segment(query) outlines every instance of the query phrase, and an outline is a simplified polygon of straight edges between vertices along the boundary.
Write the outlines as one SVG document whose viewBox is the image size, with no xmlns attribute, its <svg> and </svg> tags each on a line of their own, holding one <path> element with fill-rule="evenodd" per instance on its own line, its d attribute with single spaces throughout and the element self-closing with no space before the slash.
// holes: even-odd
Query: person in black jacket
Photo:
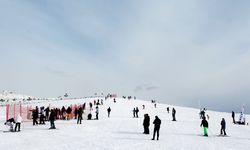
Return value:
<svg viewBox="0 0 250 150">
<path fill-rule="evenodd" d="M 208 136 L 207 130 L 208 128 L 208 123 L 205 116 L 204 118 L 203 116 L 203 119 L 200 126 L 202 127 L 203 125 L 204 131 L 204 136 Z"/>
<path fill-rule="evenodd" d="M 54 110 L 52 108 L 51 111 L 49 118 L 51 127 L 49 128 L 52 129 L 56 129 L 54 122 L 55 120 L 55 116 L 56 118 Z"/>
<path fill-rule="evenodd" d="M 77 124 L 81 124 L 82 118 L 83 120 L 82 116 L 83 112 L 83 108 L 81 106 L 78 110 L 77 115 L 78 113 L 77 118 L 78 116 L 77 120 Z"/>
<path fill-rule="evenodd" d="M 161 120 L 157 117 L 159 116 L 155 116 L 155 119 L 153 123 L 154 125 L 154 131 L 152 140 L 155 140 L 155 133 L 157 133 L 157 140 L 159 140 L 159 133 L 161 122 Z"/>
<path fill-rule="evenodd" d="M 38 116 L 38 111 L 39 110 L 36 109 L 32 110 L 32 113 L 33 125 L 38 125 L 38 120 L 37 122 Z"/>
<path fill-rule="evenodd" d="M 220 135 L 222 135 L 226 136 L 226 130 L 225 132 L 226 127 L 226 123 L 224 118 L 222 118 L 221 125 L 221 131 Z"/>
<path fill-rule="evenodd" d="M 108 115 L 109 118 L 110 116 L 111 108 L 110 107 L 107 109 Z"/>
<path fill-rule="evenodd" d="M 176 116 L 175 118 L 176 112 L 175 108 L 172 109 L 172 114 L 173 120 L 171 121 L 176 121 Z"/>
<path fill-rule="evenodd" d="M 142 133 L 146 134 L 149 134 L 150 118 L 148 114 L 144 114 L 144 122 L 143 120 L 144 132 Z"/>
<path fill-rule="evenodd" d="M 232 111 L 232 116 L 234 125 L 236 123 L 235 120 L 235 113 L 236 112 Z"/>
</svg>

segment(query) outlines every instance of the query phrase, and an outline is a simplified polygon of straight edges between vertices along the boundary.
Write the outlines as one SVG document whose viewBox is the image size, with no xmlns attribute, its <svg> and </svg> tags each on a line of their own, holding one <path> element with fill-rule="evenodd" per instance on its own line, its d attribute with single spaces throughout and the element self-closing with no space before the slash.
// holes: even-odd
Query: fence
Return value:
<svg viewBox="0 0 250 150">
<path fill-rule="evenodd" d="M 6 107 L 6 120 L 11 119 L 9 118 L 14 118 L 14 120 L 19 113 L 23 119 L 23 121 L 31 121 L 32 119 L 32 110 L 33 110 L 36 108 L 31 106 L 25 105 L 20 104 L 22 103 L 16 103 L 12 104 L 7 104 Z M 83 119 L 85 120 L 87 119 L 87 115 L 92 112 L 93 109 L 87 104 L 85 104 L 85 108 L 83 114 Z M 83 106 L 84 105 L 75 104 L 74 105 L 70 105 L 71 109 L 72 109 L 71 118 L 75 117 L 74 112 L 77 107 L 77 109 L 79 108 Z M 55 116 L 59 119 L 61 119 L 61 116 L 60 118 L 58 113 L 57 115 L 59 116 Z M 48 106 L 51 108 L 56 108 L 54 107 Z"/>
<path fill-rule="evenodd" d="M 6 107 L 6 120 L 10 119 L 11 118 L 16 118 L 16 117 L 19 113 L 20 115 L 23 119 L 23 121 L 30 121 L 28 120 L 32 119 L 32 111 L 31 113 L 32 107 L 30 106 L 22 106 L 22 104 L 20 103 L 16 104 L 7 104 Z"/>
</svg>

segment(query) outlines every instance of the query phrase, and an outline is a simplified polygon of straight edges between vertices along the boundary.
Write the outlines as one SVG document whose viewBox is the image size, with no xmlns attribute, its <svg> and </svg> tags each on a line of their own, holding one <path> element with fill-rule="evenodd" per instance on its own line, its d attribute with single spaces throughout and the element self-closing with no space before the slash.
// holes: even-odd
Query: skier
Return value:
<svg viewBox="0 0 250 150">
<path fill-rule="evenodd" d="M 176 121 L 176 116 L 175 118 L 176 112 L 175 108 L 172 109 L 172 114 L 173 120 L 171 121 Z"/>
<path fill-rule="evenodd" d="M 235 124 L 236 123 L 235 120 L 235 113 L 236 112 L 232 111 L 232 115 L 233 123 Z"/>
<path fill-rule="evenodd" d="M 157 117 L 159 116 L 155 116 L 155 119 L 153 123 L 154 125 L 154 131 L 152 140 L 155 140 L 155 135 L 157 132 L 157 140 L 159 140 L 159 133 L 161 122 L 161 120 Z"/>
<path fill-rule="evenodd" d="M 134 107 L 133 112 L 133 116 L 135 119 L 136 110 Z"/>
<path fill-rule="evenodd" d="M 142 105 L 143 109 L 145 109 L 145 105 Z"/>
<path fill-rule="evenodd" d="M 55 120 L 55 116 L 56 118 L 54 110 L 52 108 L 51 111 L 49 118 L 51 127 L 48 129 L 56 129 L 54 122 Z"/>
<path fill-rule="evenodd" d="M 108 115 L 109 118 L 110 116 L 111 108 L 110 107 L 107 109 Z"/>
<path fill-rule="evenodd" d="M 142 133 L 146 134 L 149 134 L 150 118 L 148 114 L 144 114 L 144 122 L 143 120 L 144 132 Z"/>
<path fill-rule="evenodd" d="M 156 109 L 157 104 L 155 102 L 154 106 Z"/>
<path fill-rule="evenodd" d="M 78 116 L 77 120 L 77 124 L 81 123 L 79 124 L 81 124 L 83 111 L 82 107 L 81 106 L 78 110 L 78 114 L 77 118 Z"/>
<path fill-rule="evenodd" d="M 22 122 L 22 117 L 20 115 L 19 113 L 16 118 L 15 132 L 16 132 L 18 127 L 18 133 L 20 131 L 20 127 Z"/>
<path fill-rule="evenodd" d="M 96 106 L 96 120 L 98 120 L 99 110 L 98 106 Z"/>
<path fill-rule="evenodd" d="M 224 118 L 222 118 L 221 125 L 221 130 L 220 135 L 222 135 L 226 136 L 226 130 L 225 132 L 226 127 L 226 123 Z"/>
<path fill-rule="evenodd" d="M 207 130 L 208 128 L 208 123 L 205 116 L 204 118 L 203 116 L 203 119 L 200 126 L 202 127 L 203 125 L 204 131 L 204 136 L 208 136 Z"/>
</svg>

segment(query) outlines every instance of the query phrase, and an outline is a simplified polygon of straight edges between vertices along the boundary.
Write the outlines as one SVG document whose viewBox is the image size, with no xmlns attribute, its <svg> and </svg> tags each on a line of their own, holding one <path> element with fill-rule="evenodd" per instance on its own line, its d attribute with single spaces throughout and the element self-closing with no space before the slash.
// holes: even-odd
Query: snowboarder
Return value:
<svg viewBox="0 0 250 150">
<path fill-rule="evenodd" d="M 208 131 L 208 123 L 205 116 L 204 118 L 203 116 L 203 119 L 200 126 L 202 127 L 203 125 L 204 131 L 204 136 L 208 136 L 207 129 Z"/>
<path fill-rule="evenodd" d="M 49 118 L 51 127 L 48 129 L 56 129 L 54 122 L 55 120 L 55 116 L 56 118 L 54 110 L 52 108 L 51 111 Z"/>
<path fill-rule="evenodd" d="M 222 118 L 221 125 L 221 130 L 220 135 L 222 135 L 226 136 L 226 130 L 225 132 L 226 127 L 226 123 L 224 118 Z"/>
<path fill-rule="evenodd" d="M 235 120 L 235 113 L 236 112 L 232 111 L 232 115 L 233 123 L 235 124 L 236 123 Z"/>
<path fill-rule="evenodd" d="M 149 134 L 150 118 L 148 114 L 144 114 L 144 122 L 143 120 L 144 132 L 142 133 L 146 134 Z"/>
<path fill-rule="evenodd" d="M 155 116 L 155 119 L 153 123 L 154 125 L 154 131 L 152 140 L 155 140 L 155 135 L 157 132 L 157 140 L 159 140 L 159 133 L 161 122 L 161 120 L 157 117 L 159 116 Z"/>
<path fill-rule="evenodd" d="M 96 115 L 96 120 L 100 119 L 98 118 L 99 114 L 99 109 L 97 105 L 96 108 L 96 113 L 95 111 Z"/>
<path fill-rule="evenodd" d="M 77 124 L 81 123 L 79 124 L 81 124 L 83 111 L 82 107 L 81 106 L 78 110 L 78 114 L 77 118 L 78 116 L 77 120 Z"/>
<path fill-rule="evenodd" d="M 110 107 L 107 109 L 108 115 L 109 118 L 110 116 L 111 108 Z"/>
<path fill-rule="evenodd" d="M 172 111 L 172 116 L 173 120 L 171 121 L 176 121 L 176 116 L 175 118 L 176 112 L 175 108 L 173 108 Z"/>
<path fill-rule="evenodd" d="M 22 122 L 22 117 L 20 115 L 19 113 L 16 118 L 15 132 L 16 132 L 18 127 L 18 131 L 20 131 L 20 127 Z"/>
</svg>

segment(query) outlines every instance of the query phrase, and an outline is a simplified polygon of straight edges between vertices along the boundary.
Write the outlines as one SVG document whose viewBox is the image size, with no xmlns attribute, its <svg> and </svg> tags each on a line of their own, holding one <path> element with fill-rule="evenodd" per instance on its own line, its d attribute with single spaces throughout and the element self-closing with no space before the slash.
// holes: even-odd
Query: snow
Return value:
<svg viewBox="0 0 250 150">
<path fill-rule="evenodd" d="M 232 123 L 231 114 L 222 112 L 209 111 L 205 112 L 210 115 L 209 124 L 209 137 L 202 136 L 202 128 L 200 128 L 199 110 L 197 109 L 174 106 L 177 112 L 176 116 L 177 120 L 176 122 L 171 121 L 171 110 L 173 106 L 165 104 L 157 104 L 157 108 L 154 108 L 154 104 L 140 100 L 131 100 L 117 99 L 116 104 L 109 98 L 106 102 L 104 99 L 104 105 L 100 107 L 100 111 L 99 120 L 83 120 L 82 125 L 77 125 L 76 120 L 64 121 L 58 120 L 54 123 L 58 129 L 54 130 L 49 130 L 49 123 L 46 123 L 46 125 L 32 126 L 32 122 L 24 122 L 21 127 L 22 132 L 14 133 L 9 132 L 7 133 L 0 132 L 0 150 L 7 150 L 64 150 L 70 149 L 79 150 L 87 149 L 96 150 L 126 150 L 130 149 L 139 150 L 167 150 L 195 150 L 199 149 L 206 150 L 247 150 L 250 146 L 250 130 L 249 126 L 245 126 L 235 125 Z M 92 101 L 94 99 L 80 99 L 76 100 L 67 100 L 48 102 L 38 103 L 39 106 L 45 105 L 58 106 L 67 105 Z M 153 128 L 152 123 L 156 114 L 162 121 L 160 132 L 160 141 L 151 141 Z M 150 135 L 142 134 L 143 130 L 143 114 L 148 113 L 150 117 Z M 220 130 L 220 123 L 222 116 L 227 121 L 227 128 L 226 130 L 229 137 L 218 137 Z M 5 115 L 5 107 L 0 107 L 0 130 L 7 130 L 4 125 Z M 132 109 L 135 107 L 140 107 L 139 118 L 133 118 Z M 111 107 L 111 115 L 109 119 L 107 116 L 107 107 Z M 169 115 L 166 110 L 167 107 L 171 107 Z M 145 110 L 142 109 L 142 105 L 145 105 Z M 249 118 L 248 114 L 246 117 Z"/>
</svg>

